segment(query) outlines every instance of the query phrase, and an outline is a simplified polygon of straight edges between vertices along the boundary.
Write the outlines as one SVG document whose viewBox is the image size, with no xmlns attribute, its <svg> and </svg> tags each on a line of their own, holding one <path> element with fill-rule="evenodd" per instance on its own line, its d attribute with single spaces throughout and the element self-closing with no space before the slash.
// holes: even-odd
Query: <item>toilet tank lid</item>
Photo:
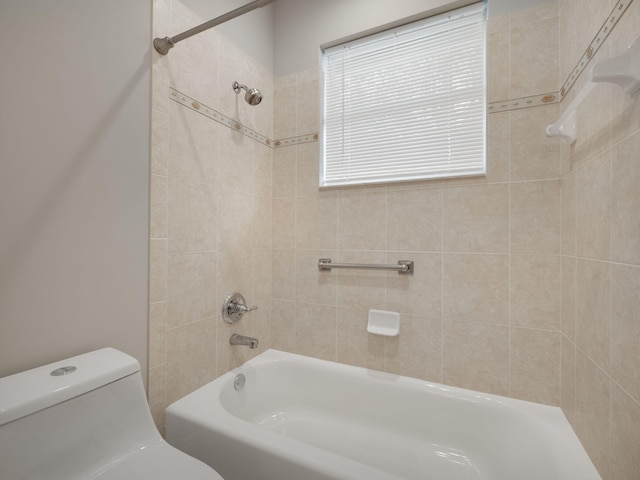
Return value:
<svg viewBox="0 0 640 480">
<path fill-rule="evenodd" d="M 20 418 L 68 400 L 140 371 L 140 365 L 136 359 L 122 352 L 112 348 L 104 348 L 12 375 L 0 379 L 0 426 Z"/>
</svg>

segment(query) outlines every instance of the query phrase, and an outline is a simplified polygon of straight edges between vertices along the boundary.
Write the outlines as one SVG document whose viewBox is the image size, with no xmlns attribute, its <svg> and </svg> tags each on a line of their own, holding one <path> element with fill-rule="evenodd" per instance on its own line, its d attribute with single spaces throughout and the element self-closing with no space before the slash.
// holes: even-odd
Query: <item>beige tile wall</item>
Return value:
<svg viewBox="0 0 640 480">
<path fill-rule="evenodd" d="M 273 191 L 273 303 L 272 346 L 321 358 L 557 405 L 560 401 L 562 289 L 562 206 L 561 149 L 557 141 L 544 136 L 544 126 L 554 121 L 560 110 L 553 105 L 497 113 L 488 115 L 488 176 L 480 178 L 323 190 L 318 189 L 318 144 L 277 148 L 274 152 L 274 177 L 279 179 Z M 491 21 L 489 28 L 489 102 L 552 92 L 558 89 L 558 4 L 552 2 Z M 306 99 L 318 97 L 318 72 L 313 70 L 275 79 L 275 135 L 289 137 L 317 132 L 319 113 Z M 395 273 L 351 271 L 318 272 L 318 257 L 329 257 L 339 262 L 394 263 L 401 258 L 415 260 L 415 275 L 402 277 Z M 371 308 L 399 311 L 403 319 L 400 337 L 381 338 L 366 333 L 367 311 Z"/>
<path fill-rule="evenodd" d="M 597 86 L 578 109 L 578 137 L 575 145 L 562 147 L 563 234 L 562 281 L 562 362 L 561 405 L 604 480 L 628 480 L 640 478 L 640 296 L 640 106 L 615 86 L 604 84 Z M 563 74 L 567 75 L 610 13 L 621 6 L 628 9 L 609 37 L 595 56 L 593 62 L 609 58 L 623 51 L 640 32 L 640 2 L 560 0 L 560 52 Z M 568 104 L 586 79 L 580 78 L 562 105 Z"/>
<path fill-rule="evenodd" d="M 157 424 L 161 427 L 166 404 L 247 359 L 252 351 L 227 347 L 232 330 L 260 337 L 261 345 L 420 378 L 561 406 L 605 479 L 634 479 L 640 469 L 640 367 L 637 290 L 640 285 L 640 162 L 640 108 L 613 87 L 599 86 L 579 111 L 579 141 L 571 148 L 544 136 L 544 126 L 554 121 L 585 81 L 581 77 L 564 102 L 488 115 L 488 175 L 482 178 L 410 183 L 375 187 L 318 190 L 318 143 L 299 144 L 272 150 L 167 99 L 170 85 L 275 140 L 318 132 L 318 71 L 312 70 L 277 78 L 213 31 L 154 61 L 150 302 L 150 360 L 149 397 Z M 489 29 L 488 101 L 493 102 L 556 91 L 615 5 L 614 0 L 558 0 L 490 21 Z M 316 265 L 319 256 L 347 262 L 390 263 L 406 258 L 416 261 L 416 275 L 406 278 L 393 273 L 350 271 L 319 272 Z M 155 33 L 183 29 L 199 21 L 177 2 L 154 0 Z M 242 290 L 260 309 L 236 327 L 227 327 L 218 315 L 222 298 L 233 290 Z M 402 313 L 401 336 L 385 339 L 365 332 L 368 308 L 392 309 Z M 640 22 L 640 3 L 633 3 L 595 60 L 622 50 L 632 39 Z M 252 110 L 226 91 L 236 78 L 266 92 L 263 110 Z M 201 65 L 203 58 L 214 58 L 212 64 Z"/>
<path fill-rule="evenodd" d="M 273 169 L 283 181 L 274 192 L 274 210 L 285 204 L 289 211 L 274 228 L 286 235 L 287 243 L 273 243 L 273 309 L 280 318 L 272 324 L 273 347 L 339 361 L 560 406 L 561 405 L 604 479 L 636 479 L 640 470 L 640 344 L 638 288 L 640 284 L 640 107 L 613 86 L 601 85 L 579 110 L 579 140 L 572 148 L 544 135 L 544 126 L 554 121 L 585 82 L 581 77 L 564 103 L 488 115 L 488 176 L 484 179 L 420 183 L 381 187 L 321 190 L 316 187 L 316 152 L 307 146 L 276 149 Z M 489 102 L 553 91 L 563 82 L 617 2 L 563 0 L 493 20 L 489 29 Z M 283 137 L 309 133 L 296 124 L 297 115 L 308 107 L 297 100 L 316 85 L 310 80 L 316 72 L 276 79 L 276 95 L 290 100 L 275 110 L 275 120 Z M 416 261 L 416 275 L 412 278 L 383 273 L 346 271 L 319 274 L 314 267 L 319 256 L 330 256 L 338 261 L 379 262 L 410 258 Z M 640 21 L 640 3 L 633 3 L 593 61 L 623 50 L 633 39 Z M 387 339 L 366 334 L 367 308 L 385 308 L 402 312 L 403 329 L 400 337 Z M 307 312 L 323 310 L 322 332 L 308 330 Z M 322 214 L 308 205 L 326 204 Z"/>
<path fill-rule="evenodd" d="M 150 240 L 151 244 L 149 358 L 149 400 L 156 424 L 163 430 L 165 406 L 269 347 L 271 298 L 272 149 L 195 111 L 169 99 L 170 86 L 269 138 L 273 138 L 273 74 L 215 31 L 211 30 L 185 41 L 163 58 L 154 52 L 152 121 L 153 131 Z M 154 36 L 183 31 L 208 19 L 198 18 L 178 1 L 154 0 Z M 242 292 L 250 304 L 258 304 L 259 308 L 234 326 L 225 325 L 220 314 L 224 297 L 235 291 Z M 248 106 L 230 87 L 234 80 L 261 89 L 265 100 L 257 107 Z M 228 339 L 233 332 L 259 337 L 261 346 L 257 351 L 230 347 Z"/>
</svg>

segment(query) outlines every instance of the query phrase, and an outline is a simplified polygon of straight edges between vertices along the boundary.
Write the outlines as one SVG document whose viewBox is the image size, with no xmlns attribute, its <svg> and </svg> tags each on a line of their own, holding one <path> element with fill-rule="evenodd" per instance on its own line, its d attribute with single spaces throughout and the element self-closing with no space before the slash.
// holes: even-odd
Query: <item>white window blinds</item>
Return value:
<svg viewBox="0 0 640 480">
<path fill-rule="evenodd" d="M 329 48 L 323 51 L 324 91 L 323 159 L 320 178 L 321 186 L 390 182 L 443 177 L 485 174 L 485 6 L 480 3 Z"/>
</svg>

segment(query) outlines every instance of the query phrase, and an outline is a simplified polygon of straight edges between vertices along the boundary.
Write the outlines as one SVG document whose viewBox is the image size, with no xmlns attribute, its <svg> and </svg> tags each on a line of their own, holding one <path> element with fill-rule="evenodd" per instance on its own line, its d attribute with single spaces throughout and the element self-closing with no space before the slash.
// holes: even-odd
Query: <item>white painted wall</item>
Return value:
<svg viewBox="0 0 640 480">
<path fill-rule="evenodd" d="M 471 0 L 277 0 L 271 4 L 248 13 L 220 25 L 215 28 L 262 64 L 275 72 L 276 76 L 287 75 L 317 66 L 320 45 L 373 29 L 428 12 L 433 14 L 476 1 Z M 251 2 L 250 0 L 183 0 L 183 4 L 203 18 L 210 20 Z M 489 16 L 496 16 L 530 7 L 548 0 L 488 0 Z M 165 33 L 170 36 L 182 33 L 177 31 Z"/>
<path fill-rule="evenodd" d="M 526 9 L 548 1 L 557 1 L 555 0 L 488 0 L 488 12 L 490 17 L 495 17 L 520 10 Z"/>
<path fill-rule="evenodd" d="M 147 306 L 149 159 L 150 139 L 150 52 L 151 2 L 147 0 L 56 0 L 1 0 L 0 5 L 0 43 L 4 46 L 0 89 L 0 376 L 108 345 L 136 356 L 146 373 L 147 353 Z"/>
<path fill-rule="evenodd" d="M 274 59 L 274 4 L 269 4 L 228 21 L 215 27 L 221 33 L 236 44 L 246 52 L 250 54 L 265 67 L 272 71 Z M 192 11 L 207 21 L 219 17 L 254 0 L 182 0 L 183 4 Z M 182 32 L 169 32 L 169 36 L 177 34 Z"/>
<path fill-rule="evenodd" d="M 274 23 L 275 34 L 274 41 L 275 48 L 274 71 L 277 76 L 287 75 L 314 67 L 318 65 L 321 45 L 415 16 L 424 16 L 424 11 L 434 14 L 474 2 L 475 0 L 334 0 L 278 0 L 273 4 L 275 8 Z M 489 0 L 489 16 L 495 16 L 525 8 L 548 0 Z"/>
</svg>

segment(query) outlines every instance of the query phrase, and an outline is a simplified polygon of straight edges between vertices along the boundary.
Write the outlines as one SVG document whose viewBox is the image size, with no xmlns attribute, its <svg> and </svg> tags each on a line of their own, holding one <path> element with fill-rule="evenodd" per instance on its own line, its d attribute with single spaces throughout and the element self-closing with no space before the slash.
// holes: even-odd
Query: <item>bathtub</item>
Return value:
<svg viewBox="0 0 640 480">
<path fill-rule="evenodd" d="M 273 350 L 268 350 L 171 405 L 166 412 L 166 438 L 172 445 L 212 466 L 227 480 L 308 480 L 333 479 L 385 480 L 398 479 L 468 480 L 596 480 L 600 477 L 559 408 L 452 387 Z"/>
</svg>

